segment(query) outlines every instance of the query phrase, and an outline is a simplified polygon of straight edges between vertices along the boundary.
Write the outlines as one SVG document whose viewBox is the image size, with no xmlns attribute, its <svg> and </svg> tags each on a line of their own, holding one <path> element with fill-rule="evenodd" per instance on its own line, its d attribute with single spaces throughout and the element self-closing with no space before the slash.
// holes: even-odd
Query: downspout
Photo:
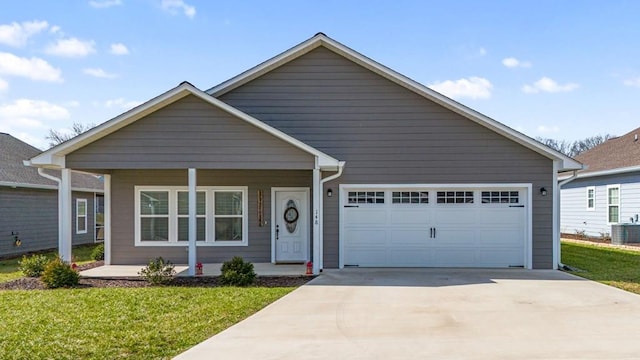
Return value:
<svg viewBox="0 0 640 360">
<path fill-rule="evenodd" d="M 573 170 L 573 175 L 568 178 L 559 182 L 557 188 L 560 193 L 562 186 L 576 179 L 578 175 L 578 170 Z M 564 269 L 567 267 L 561 261 L 561 243 L 560 238 L 557 245 L 558 263 L 558 269 Z M 556 215 L 558 224 L 560 224 L 560 211 L 561 213 L 560 206 L 560 194 L 558 194 L 557 203 L 558 201 L 558 211 Z M 557 230 L 560 231 L 560 229 Z"/>
<path fill-rule="evenodd" d="M 338 161 L 338 171 L 337 173 L 327 177 L 320 180 L 320 186 L 321 192 L 319 200 L 320 216 L 319 239 L 319 244 L 320 246 L 319 251 L 320 255 L 318 260 L 320 260 L 319 265 L 320 272 L 321 270 L 322 272 L 324 257 L 323 253 L 324 237 L 324 184 L 330 181 L 334 180 L 338 178 L 342 175 L 344 167 L 346 163 L 345 161 Z M 339 196 L 339 194 L 336 195 Z"/>
<path fill-rule="evenodd" d="M 63 234 L 62 224 L 63 226 L 62 211 L 62 199 L 63 195 L 61 189 L 61 179 L 51 175 L 45 173 L 43 168 L 36 168 L 39 175 L 45 178 L 53 181 L 57 183 L 58 191 L 58 246 L 59 252 L 62 248 Z"/>
</svg>

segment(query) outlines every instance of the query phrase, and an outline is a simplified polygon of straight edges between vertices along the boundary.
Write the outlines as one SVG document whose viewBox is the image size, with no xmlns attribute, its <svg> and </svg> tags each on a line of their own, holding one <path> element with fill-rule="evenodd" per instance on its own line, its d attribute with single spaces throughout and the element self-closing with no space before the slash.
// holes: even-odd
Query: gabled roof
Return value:
<svg viewBox="0 0 640 360">
<path fill-rule="evenodd" d="M 576 160 L 580 161 L 588 167 L 586 170 L 580 171 L 578 177 L 588 177 L 605 175 L 609 175 L 628 172 L 640 171 L 640 127 L 622 136 L 610 139 L 595 147 L 576 156 Z"/>
<path fill-rule="evenodd" d="M 37 169 L 25 166 L 22 162 L 41 153 L 40 150 L 6 133 L 0 133 L 0 186 L 23 187 L 49 189 L 56 189 L 57 185 L 54 181 L 44 178 L 37 173 Z M 101 192 L 103 191 L 103 183 L 98 177 L 87 174 L 74 173 L 72 176 L 72 189 L 77 190 L 83 190 Z M 60 178 L 60 171 L 50 170 L 46 173 Z"/>
<path fill-rule="evenodd" d="M 42 153 L 32 158 L 28 162 L 29 166 L 51 168 L 65 168 L 65 156 L 138 120 L 162 108 L 187 96 L 192 95 L 262 130 L 299 149 L 317 157 L 319 168 L 329 170 L 337 170 L 339 165 L 338 160 L 266 124 L 239 110 L 213 97 L 198 89 L 188 82 L 184 82 L 176 87 L 92 129 Z"/>
<path fill-rule="evenodd" d="M 361 54 L 319 32 L 311 38 L 276 56 L 208 90 L 207 93 L 213 96 L 218 97 L 255 79 L 270 71 L 283 65 L 321 46 L 326 48 L 383 77 L 455 112 L 550 159 L 559 161 L 559 171 L 582 169 L 582 165 L 573 159 L 507 126 L 484 115 L 453 100 Z"/>
</svg>

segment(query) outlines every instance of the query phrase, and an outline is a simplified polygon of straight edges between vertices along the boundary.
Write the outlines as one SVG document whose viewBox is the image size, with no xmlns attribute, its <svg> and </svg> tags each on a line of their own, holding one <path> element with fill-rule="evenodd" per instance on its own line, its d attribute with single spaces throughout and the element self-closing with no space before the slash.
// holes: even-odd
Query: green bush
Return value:
<svg viewBox="0 0 640 360">
<path fill-rule="evenodd" d="M 156 285 L 165 284 L 171 281 L 175 275 L 175 271 L 174 266 L 170 261 L 166 261 L 161 257 L 150 260 L 147 266 L 141 270 L 138 274 L 151 284 Z"/>
<path fill-rule="evenodd" d="M 96 261 L 99 261 L 104 260 L 104 244 L 100 244 L 94 248 L 91 254 L 91 258 Z"/>
<path fill-rule="evenodd" d="M 65 262 L 59 257 L 57 257 L 46 266 L 42 276 L 42 280 L 48 288 L 73 287 L 79 283 L 79 273 L 73 269 L 71 265 Z"/>
<path fill-rule="evenodd" d="M 236 256 L 232 259 L 223 263 L 221 270 L 220 282 L 222 285 L 237 286 L 246 286 L 250 285 L 254 282 L 256 275 L 253 264 L 249 262 L 245 262 L 241 257 Z"/>
<path fill-rule="evenodd" d="M 47 265 L 50 261 L 48 257 L 40 254 L 36 254 L 29 257 L 25 255 L 23 257 L 19 262 L 19 268 L 25 276 L 30 277 L 37 277 L 41 276 Z"/>
</svg>

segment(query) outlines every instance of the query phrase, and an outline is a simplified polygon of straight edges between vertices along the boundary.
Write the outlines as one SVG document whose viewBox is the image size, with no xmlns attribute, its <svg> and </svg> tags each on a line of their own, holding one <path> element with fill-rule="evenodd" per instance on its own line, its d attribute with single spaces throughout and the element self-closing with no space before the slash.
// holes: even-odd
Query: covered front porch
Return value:
<svg viewBox="0 0 640 360">
<path fill-rule="evenodd" d="M 84 277 L 93 278 L 123 278 L 140 277 L 139 272 L 146 265 L 106 265 L 82 271 L 80 275 Z M 300 276 L 306 274 L 306 265 L 302 264 L 283 264 L 261 263 L 254 263 L 254 270 L 258 276 Z M 222 263 L 203 263 L 203 276 L 219 276 Z M 186 264 L 180 264 L 175 266 L 176 276 L 189 276 L 189 266 Z"/>
</svg>

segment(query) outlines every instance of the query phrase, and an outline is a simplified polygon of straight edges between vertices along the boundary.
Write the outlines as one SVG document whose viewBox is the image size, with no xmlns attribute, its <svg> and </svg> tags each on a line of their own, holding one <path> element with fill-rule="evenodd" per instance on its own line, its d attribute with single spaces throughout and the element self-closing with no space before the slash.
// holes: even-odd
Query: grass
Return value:
<svg viewBox="0 0 640 360">
<path fill-rule="evenodd" d="M 587 245 L 564 242 L 562 244 L 562 261 L 563 263 L 579 270 L 572 273 L 578 276 L 593 280 L 632 292 L 640 294 L 640 252 Z"/>
<path fill-rule="evenodd" d="M 18 262 L 23 258 L 21 257 L 17 258 L 0 261 L 0 282 L 7 282 L 22 277 L 23 275 L 19 268 Z M 84 264 L 93 261 L 91 258 L 91 253 L 98 244 L 92 244 L 90 245 L 85 245 L 74 247 L 72 250 L 72 256 L 77 264 Z M 50 251 L 43 254 L 53 259 L 57 255 L 57 251 Z"/>
<path fill-rule="evenodd" d="M 153 287 L 149 288 L 114 288 L 14 291 L 0 291 L 0 359 L 34 359 L 38 358 L 73 359 L 147 359 L 170 358 L 238 322 L 291 291 L 294 288 L 236 288 L 232 287 L 208 288 Z"/>
</svg>

